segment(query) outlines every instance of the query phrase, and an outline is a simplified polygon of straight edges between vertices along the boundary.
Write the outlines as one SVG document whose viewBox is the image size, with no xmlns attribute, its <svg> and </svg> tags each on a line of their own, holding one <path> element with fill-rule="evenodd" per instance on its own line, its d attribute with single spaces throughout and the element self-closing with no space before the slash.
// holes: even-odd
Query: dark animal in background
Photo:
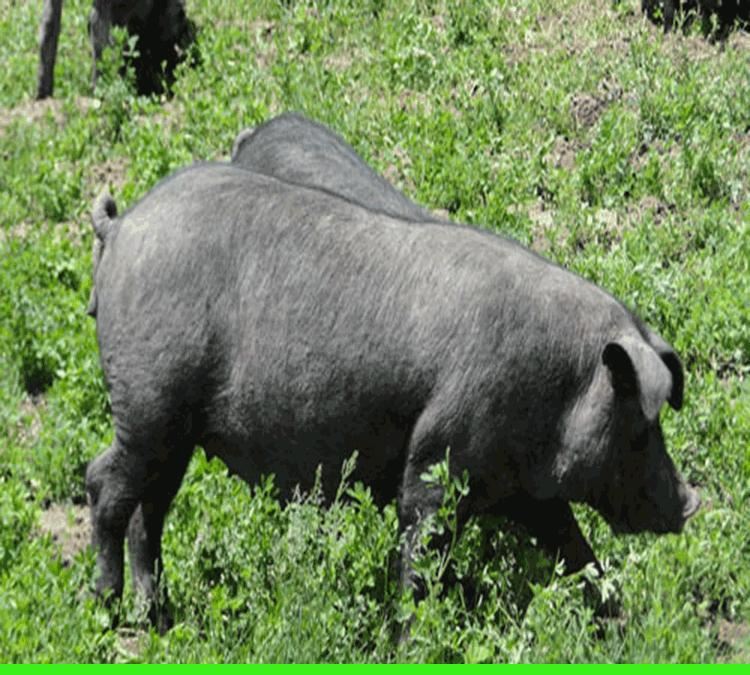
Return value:
<svg viewBox="0 0 750 675">
<path fill-rule="evenodd" d="M 141 94 L 162 93 L 165 82 L 168 87 L 173 80 L 174 70 L 195 38 L 195 27 L 186 14 L 183 0 L 94 0 L 89 19 L 89 30 L 93 60 L 93 85 L 96 85 L 98 62 L 110 39 L 111 26 L 125 27 L 129 34 L 138 38 L 136 48 L 138 55 L 131 61 L 135 71 L 137 91 Z M 40 59 L 37 83 L 37 98 L 41 99 L 52 95 L 57 45 L 61 24 L 62 0 L 45 0 L 40 28 Z"/>
<path fill-rule="evenodd" d="M 701 18 L 704 34 L 720 37 L 725 37 L 736 23 L 745 27 L 750 21 L 750 2 L 746 0 L 641 0 L 641 10 L 654 22 L 661 21 L 665 32 L 669 32 L 673 29 L 676 19 L 681 15 L 685 17 L 687 27 L 696 16 Z"/>
<path fill-rule="evenodd" d="M 410 564 L 417 524 L 441 504 L 441 492 L 419 478 L 451 448 L 451 470 L 469 472 L 471 489 L 458 516 L 510 509 L 574 568 L 596 561 L 572 514 L 569 501 L 590 503 L 618 532 L 679 532 L 700 501 L 678 472 L 665 450 L 658 416 L 665 401 L 678 410 L 683 401 L 683 371 L 674 350 L 609 294 L 508 239 L 457 224 L 411 222 L 366 209 L 334 195 L 225 164 L 201 164 L 175 173 L 118 218 L 112 198 L 103 196 L 94 208 L 94 228 L 101 243 L 95 275 L 98 344 L 114 417 L 115 437 L 110 448 L 90 463 L 86 475 L 99 573 L 97 591 L 118 596 L 123 588 L 123 543 L 127 532 L 134 583 L 145 596 L 155 599 L 163 520 L 197 444 L 250 484 L 271 473 L 283 499 L 298 485 L 308 490 L 320 464 L 324 494 L 334 494 L 343 462 L 357 449 L 359 458 L 353 478 L 368 485 L 379 505 L 395 499 L 405 540 L 401 561 L 402 583 L 417 585 Z M 163 630 L 169 619 L 153 602 L 152 617 Z"/>
<path fill-rule="evenodd" d="M 62 0 L 44 0 L 43 10 L 39 33 L 40 57 L 37 78 L 37 98 L 42 99 L 52 95 L 54 84 L 54 69 L 56 60 L 58 40 L 61 26 Z"/>
<path fill-rule="evenodd" d="M 414 203 L 368 166 L 347 142 L 329 128 L 298 113 L 284 113 L 253 129 L 246 129 L 237 136 L 232 152 L 232 162 L 247 169 L 309 187 L 327 190 L 371 210 L 413 221 L 427 221 L 437 219 L 430 212 Z"/>
</svg>

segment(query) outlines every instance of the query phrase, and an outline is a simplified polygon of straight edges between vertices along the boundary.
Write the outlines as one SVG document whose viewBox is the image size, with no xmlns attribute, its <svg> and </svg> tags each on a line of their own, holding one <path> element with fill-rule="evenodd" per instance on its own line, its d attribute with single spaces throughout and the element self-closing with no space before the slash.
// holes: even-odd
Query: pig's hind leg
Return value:
<svg viewBox="0 0 750 675">
<path fill-rule="evenodd" d="M 143 495 L 130 520 L 127 532 L 129 558 L 133 581 L 136 591 L 148 608 L 149 620 L 162 634 L 172 626 L 172 619 L 165 585 L 161 583 L 163 568 L 161 552 L 161 540 L 165 517 L 181 483 L 193 451 L 188 443 L 157 461 L 149 474 Z"/>
<path fill-rule="evenodd" d="M 421 524 L 437 512 L 443 501 L 443 487 L 437 484 L 425 482 L 422 477 L 433 465 L 445 459 L 447 450 L 450 446 L 463 448 L 469 445 L 463 429 L 452 428 L 445 420 L 451 417 L 450 399 L 446 402 L 436 399 L 419 417 L 412 431 L 407 448 L 405 465 L 397 502 L 399 524 L 403 537 L 399 563 L 399 574 L 402 588 L 412 588 L 416 600 L 423 599 L 426 588 L 412 567 L 417 551 Z M 449 534 L 445 532 L 441 535 L 432 534 L 431 547 L 441 549 L 449 542 Z M 450 457 L 451 472 L 460 471 L 456 458 Z M 459 530 L 464 518 L 459 518 Z M 452 429 L 449 436 L 446 429 Z"/>
<path fill-rule="evenodd" d="M 110 448 L 89 463 L 86 473 L 86 488 L 91 511 L 92 529 L 92 542 L 97 554 L 97 568 L 96 593 L 109 601 L 120 597 L 123 589 L 123 549 L 125 533 L 128 522 L 140 499 L 146 476 L 142 458 L 137 451 L 128 450 L 117 437 Z"/>
<path fill-rule="evenodd" d="M 134 572 L 137 584 L 149 575 L 143 569 L 153 569 L 152 554 L 158 557 L 159 549 L 154 542 L 156 535 L 161 533 L 164 515 L 179 484 L 193 448 L 181 444 L 154 443 L 150 440 L 138 440 L 131 434 L 116 433 L 115 440 L 108 450 L 90 462 L 86 472 L 86 485 L 91 511 L 93 545 L 97 552 L 97 568 L 96 593 L 109 602 L 121 596 L 123 588 L 124 539 L 131 517 L 136 521 L 133 531 L 135 546 L 131 545 L 131 552 L 135 554 Z M 137 508 L 142 514 L 133 516 Z M 148 439 L 148 434 L 138 435 Z"/>
</svg>

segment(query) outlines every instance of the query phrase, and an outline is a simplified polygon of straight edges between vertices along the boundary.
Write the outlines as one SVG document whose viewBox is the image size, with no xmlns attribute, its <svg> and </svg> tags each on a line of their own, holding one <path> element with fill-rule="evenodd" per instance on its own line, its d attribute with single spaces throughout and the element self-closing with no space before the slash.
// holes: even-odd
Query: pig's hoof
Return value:
<svg viewBox="0 0 750 675">
<path fill-rule="evenodd" d="M 620 619 L 623 615 L 623 611 L 621 603 L 618 597 L 611 597 L 601 601 L 596 609 L 596 614 L 597 618 L 608 619 Z"/>
<path fill-rule="evenodd" d="M 155 612 L 151 617 L 151 622 L 160 635 L 164 635 L 173 627 L 174 623 L 173 617 L 171 611 L 163 608 Z"/>
<path fill-rule="evenodd" d="M 596 627 L 595 634 L 596 638 L 603 640 L 612 627 L 621 632 L 625 622 L 623 609 L 618 595 L 611 595 L 604 599 L 598 589 L 595 589 L 597 596 L 589 605 L 593 607 L 594 615 L 594 622 Z"/>
<path fill-rule="evenodd" d="M 587 578 L 584 588 L 584 599 L 586 604 L 593 609 L 594 616 L 597 621 L 621 619 L 623 613 L 620 597 L 619 588 L 610 589 L 609 593 L 605 596 L 598 584 Z"/>
<path fill-rule="evenodd" d="M 97 615 L 101 612 L 103 630 L 114 630 L 119 627 L 121 618 L 121 606 L 120 598 L 114 596 L 110 593 L 103 594 L 98 592 L 90 592 L 85 595 L 94 601 L 97 606 Z"/>
<path fill-rule="evenodd" d="M 173 615 L 171 603 L 163 601 L 158 601 L 140 596 L 140 605 L 137 611 L 137 623 L 145 628 L 152 626 L 157 630 L 160 635 L 166 634 L 174 625 Z"/>
</svg>

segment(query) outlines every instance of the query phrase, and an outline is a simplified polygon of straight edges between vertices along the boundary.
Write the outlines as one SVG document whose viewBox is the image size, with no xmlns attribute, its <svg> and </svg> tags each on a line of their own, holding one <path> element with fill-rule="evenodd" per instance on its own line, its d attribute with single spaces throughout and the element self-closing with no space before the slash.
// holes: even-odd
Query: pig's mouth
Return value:
<svg viewBox="0 0 750 675">
<path fill-rule="evenodd" d="M 669 514 L 658 504 L 649 499 L 642 496 L 635 502 L 638 506 L 629 508 L 623 504 L 620 509 L 613 508 L 612 504 L 605 499 L 597 505 L 597 509 L 607 522 L 615 534 L 635 534 L 648 531 L 658 534 L 681 533 L 688 519 L 700 509 L 701 501 L 697 492 L 693 488 L 689 488 L 679 513 Z"/>
<path fill-rule="evenodd" d="M 605 517 L 614 534 L 618 535 L 637 534 L 645 532 L 652 532 L 656 534 L 677 533 L 681 532 L 686 519 L 678 522 L 670 522 L 666 519 L 662 518 L 658 519 L 651 519 L 647 524 L 640 519 L 632 518 L 627 512 L 622 514 L 617 519 L 610 519 Z"/>
</svg>

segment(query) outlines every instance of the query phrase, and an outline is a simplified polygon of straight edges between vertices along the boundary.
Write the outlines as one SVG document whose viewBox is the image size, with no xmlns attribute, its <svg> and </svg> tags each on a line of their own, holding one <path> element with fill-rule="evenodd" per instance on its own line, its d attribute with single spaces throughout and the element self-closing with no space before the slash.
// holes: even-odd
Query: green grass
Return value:
<svg viewBox="0 0 750 675">
<path fill-rule="evenodd" d="M 635 0 L 611 3 L 516 1 L 233 2 L 189 0 L 188 11 L 199 27 L 200 66 L 181 69 L 170 101 L 139 98 L 117 72 L 118 58 L 109 54 L 99 91 L 91 93 L 86 0 L 66 1 L 53 103 L 33 103 L 39 3 L 0 1 L 0 314 L 0 661 L 556 661 L 575 662 L 748 660 L 750 645 L 750 60 L 748 36 L 734 35 L 723 50 L 694 35 L 664 35 L 639 17 Z M 511 235 L 617 294 L 680 351 L 686 370 L 686 407 L 662 420 L 672 456 L 690 481 L 700 486 L 705 506 L 680 536 L 614 537 L 598 516 L 583 506 L 576 513 L 608 572 L 604 586 L 620 598 L 620 619 L 598 622 L 584 597 L 582 575 L 564 579 L 524 536 L 504 526 L 488 533 L 473 522 L 449 553 L 459 584 L 446 584 L 440 572 L 443 562 L 427 551 L 421 567 L 432 591 L 420 606 L 401 594 L 390 566 L 399 544 L 394 507 L 377 510 L 363 486 L 348 486 L 349 495 L 323 511 L 314 493 L 283 508 L 273 497 L 272 481 L 251 488 L 227 476 L 224 466 L 198 452 L 166 523 L 165 566 L 177 624 L 164 638 L 145 628 L 129 587 L 123 600 L 121 628 L 112 630 L 106 612 L 91 599 L 94 564 L 90 549 L 62 559 L 57 544 L 38 524 L 49 503 L 81 504 L 85 464 L 108 444 L 112 432 L 92 321 L 84 314 L 91 286 L 91 202 L 108 185 L 122 209 L 144 195 L 160 177 L 196 159 L 227 158 L 236 132 L 287 109 L 301 110 L 338 130 L 373 165 L 419 202 L 466 222 Z M 411 640 L 399 645 L 393 638 L 412 613 Z"/>
</svg>

